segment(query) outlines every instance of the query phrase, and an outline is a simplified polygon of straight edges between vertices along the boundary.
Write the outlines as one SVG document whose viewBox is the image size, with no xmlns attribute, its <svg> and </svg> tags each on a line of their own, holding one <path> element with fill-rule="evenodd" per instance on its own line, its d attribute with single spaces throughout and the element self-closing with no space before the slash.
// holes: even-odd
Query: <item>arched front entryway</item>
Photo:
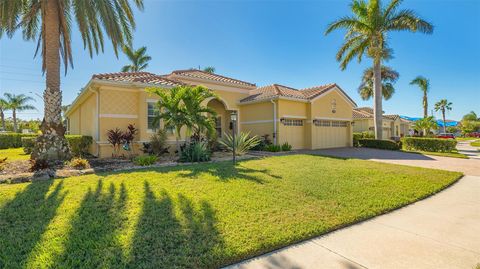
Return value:
<svg viewBox="0 0 480 269">
<path fill-rule="evenodd" d="M 230 116 L 233 111 L 234 110 L 228 110 L 228 108 L 224 102 L 218 99 L 211 99 L 207 104 L 207 106 L 213 109 L 217 114 L 215 121 L 215 128 L 217 133 L 217 137 L 219 138 L 223 137 L 224 133 L 230 133 L 231 135 L 232 129 L 231 118 Z M 235 129 L 238 130 L 238 128 Z"/>
</svg>

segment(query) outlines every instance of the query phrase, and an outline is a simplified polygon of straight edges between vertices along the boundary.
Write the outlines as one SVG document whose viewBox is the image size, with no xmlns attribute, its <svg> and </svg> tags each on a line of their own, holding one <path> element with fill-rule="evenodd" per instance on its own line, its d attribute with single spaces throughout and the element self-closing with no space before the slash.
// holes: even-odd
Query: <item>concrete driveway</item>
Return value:
<svg viewBox="0 0 480 269">
<path fill-rule="evenodd" d="M 315 153 L 340 157 L 350 157 L 376 161 L 457 171 L 462 171 L 467 175 L 454 185 L 436 195 L 385 215 L 379 216 L 367 221 L 294 245 L 279 250 L 229 267 L 229 269 L 318 268 L 343 268 L 347 269 L 364 268 L 430 268 L 434 269 L 447 268 L 456 268 L 475 269 L 480 262 L 480 160 L 448 158 L 390 151 L 360 148 L 347 148 L 315 151 Z"/>
<path fill-rule="evenodd" d="M 471 146 L 470 144 L 473 140 L 474 141 L 476 140 L 474 139 L 470 141 L 459 141 L 457 144 L 457 150 L 461 153 L 466 155 L 470 158 L 472 159 L 476 159 L 480 160 L 480 152 L 479 150 L 480 148 Z"/>
</svg>

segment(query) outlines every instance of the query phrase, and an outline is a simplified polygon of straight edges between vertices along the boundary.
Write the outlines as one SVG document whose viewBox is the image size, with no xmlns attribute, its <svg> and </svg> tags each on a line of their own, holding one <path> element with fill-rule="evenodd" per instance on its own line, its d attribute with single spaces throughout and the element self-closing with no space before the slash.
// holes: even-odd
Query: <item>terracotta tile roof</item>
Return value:
<svg viewBox="0 0 480 269">
<path fill-rule="evenodd" d="M 117 82 L 128 82 L 133 83 L 133 82 L 157 85 L 172 86 L 176 86 L 183 85 L 183 83 L 178 81 L 166 78 L 152 73 L 146 72 L 118 72 L 116 73 L 112 73 L 96 74 L 92 76 L 92 79 L 103 80 Z"/>
<path fill-rule="evenodd" d="M 373 109 L 369 107 L 361 107 L 359 108 L 354 108 L 353 113 L 353 118 L 356 119 L 360 119 L 373 118 Z M 391 120 L 395 120 L 399 118 L 400 116 L 396 114 L 386 115 L 384 113 L 383 118 L 386 119 Z"/>
<path fill-rule="evenodd" d="M 316 97 L 321 95 L 336 85 L 337 84 L 330 84 L 308 88 L 300 90 L 282 85 L 277 84 L 273 84 L 267 86 L 261 87 L 251 91 L 249 96 L 241 100 L 240 102 L 246 102 L 262 100 L 271 98 L 276 97 L 284 97 L 297 99 L 304 100 L 310 100 Z"/>
<path fill-rule="evenodd" d="M 201 70 L 194 69 L 191 69 L 187 70 L 178 70 L 174 71 L 170 74 L 163 76 L 169 78 L 174 78 L 177 76 L 191 77 L 192 78 L 203 79 L 221 82 L 239 85 L 254 87 L 256 86 L 255 84 L 227 77 L 213 73 L 209 73 Z"/>
</svg>

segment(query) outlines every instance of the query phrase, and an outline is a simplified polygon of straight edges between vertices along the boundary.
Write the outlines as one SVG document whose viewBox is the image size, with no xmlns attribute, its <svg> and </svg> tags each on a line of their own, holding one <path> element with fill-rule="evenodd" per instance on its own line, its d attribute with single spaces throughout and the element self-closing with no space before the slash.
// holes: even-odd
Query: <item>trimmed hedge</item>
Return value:
<svg viewBox="0 0 480 269">
<path fill-rule="evenodd" d="M 402 147 L 402 142 L 396 142 L 392 140 L 386 140 L 366 139 L 359 139 L 358 142 L 361 147 L 375 148 L 379 149 L 394 150 L 400 150 Z"/>
<path fill-rule="evenodd" d="M 456 149 L 457 141 L 453 139 L 446 139 L 430 138 L 410 137 L 401 138 L 406 150 L 414 150 L 434 152 L 450 152 Z"/>
<path fill-rule="evenodd" d="M 354 132 L 353 135 L 353 146 L 356 147 L 360 147 L 359 140 L 362 139 L 374 139 L 375 137 L 373 133 L 371 132 L 364 132 L 358 133 L 360 132 Z"/>
<path fill-rule="evenodd" d="M 22 146 L 22 138 L 25 137 L 32 137 L 36 138 L 37 134 L 31 134 L 11 133 L 0 133 L 0 149 L 15 148 L 23 147 Z"/>
<path fill-rule="evenodd" d="M 71 151 L 73 156 L 78 157 L 84 156 L 88 154 L 89 148 L 93 141 L 93 139 L 91 136 L 73 135 L 65 135 L 66 138 L 70 146 Z M 34 146 L 36 137 L 25 137 L 21 139 L 25 154 L 31 154 Z"/>
</svg>

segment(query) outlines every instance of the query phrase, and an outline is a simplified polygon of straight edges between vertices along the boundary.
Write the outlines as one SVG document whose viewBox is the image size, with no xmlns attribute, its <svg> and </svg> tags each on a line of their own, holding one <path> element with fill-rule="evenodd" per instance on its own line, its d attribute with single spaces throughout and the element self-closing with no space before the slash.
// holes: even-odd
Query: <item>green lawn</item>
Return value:
<svg viewBox="0 0 480 269">
<path fill-rule="evenodd" d="M 214 268 L 300 241 L 388 211 L 432 194 L 454 182 L 460 177 L 460 173 L 401 166 L 353 159 L 341 159 L 308 155 L 291 155 L 241 161 L 235 169 L 227 162 L 74 177 L 66 179 L 0 186 L 0 268 Z"/>
<path fill-rule="evenodd" d="M 478 140 L 471 142 L 470 145 L 476 147 L 480 147 L 480 140 Z"/>
<path fill-rule="evenodd" d="M 455 140 L 460 141 L 465 141 L 474 140 L 477 138 L 473 137 L 455 137 Z"/>
<path fill-rule="evenodd" d="M 6 157 L 8 158 L 7 161 L 23 160 L 27 160 L 30 159 L 30 155 L 24 153 L 23 148 L 10 148 L 8 149 L 0 149 L 0 159 L 2 159 Z"/>
</svg>

